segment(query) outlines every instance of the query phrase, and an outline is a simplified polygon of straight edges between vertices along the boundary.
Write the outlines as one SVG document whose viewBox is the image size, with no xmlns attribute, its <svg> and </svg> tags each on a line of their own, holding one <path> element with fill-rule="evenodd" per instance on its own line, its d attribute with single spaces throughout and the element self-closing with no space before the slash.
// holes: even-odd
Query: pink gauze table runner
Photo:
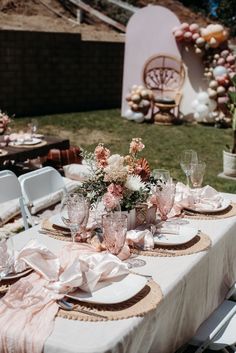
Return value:
<svg viewBox="0 0 236 353">
<path fill-rule="evenodd" d="M 52 332 L 54 325 L 54 319 L 58 309 L 56 300 L 61 298 L 74 287 L 79 287 L 86 291 L 91 291 L 95 289 L 98 282 L 110 278 L 114 278 L 128 273 L 127 265 L 123 263 L 116 257 L 108 253 L 97 253 L 95 249 L 86 244 L 70 243 L 62 248 L 61 254 L 58 258 L 42 244 L 35 240 L 32 240 L 18 253 L 16 261 L 23 261 L 36 271 L 28 276 L 21 279 L 13 285 L 10 288 L 6 295 L 0 300 L 0 353 L 41 353 L 46 339 Z"/>
</svg>

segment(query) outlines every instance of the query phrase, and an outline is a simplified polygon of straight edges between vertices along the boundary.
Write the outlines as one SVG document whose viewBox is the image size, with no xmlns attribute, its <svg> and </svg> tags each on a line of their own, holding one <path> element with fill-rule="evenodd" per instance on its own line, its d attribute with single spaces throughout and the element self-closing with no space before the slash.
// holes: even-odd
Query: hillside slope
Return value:
<svg viewBox="0 0 236 353">
<path fill-rule="evenodd" d="M 124 41 L 124 35 L 119 33 L 103 23 L 100 22 L 92 16 L 85 16 L 85 23 L 81 24 L 76 23 L 76 19 L 69 10 L 65 8 L 59 0 L 1 0 L 0 7 L 0 29 L 10 29 L 25 30 L 42 31 L 65 32 L 80 33 L 84 39 Z M 197 22 L 204 26 L 208 22 L 208 19 L 203 18 L 201 14 L 196 14 L 184 6 L 180 2 L 173 0 L 157 0 L 153 1 L 143 0 L 138 0 L 135 4 L 139 7 L 143 7 L 150 3 L 167 7 L 174 12 L 179 17 L 181 21 Z M 107 15 L 110 15 L 109 11 L 110 7 L 109 5 L 102 9 Z M 89 4 L 93 4 L 93 0 L 84 0 Z M 97 7 L 100 10 L 98 3 L 100 2 L 96 1 Z"/>
</svg>

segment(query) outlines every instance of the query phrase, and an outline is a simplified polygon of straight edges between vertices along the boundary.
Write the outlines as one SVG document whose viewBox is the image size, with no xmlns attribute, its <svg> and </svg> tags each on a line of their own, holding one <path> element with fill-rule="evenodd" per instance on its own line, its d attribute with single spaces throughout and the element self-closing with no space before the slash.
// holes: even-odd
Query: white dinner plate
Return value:
<svg viewBox="0 0 236 353">
<path fill-rule="evenodd" d="M 66 228 L 64 229 L 67 230 L 69 229 L 62 220 L 60 214 L 55 214 L 57 215 L 54 215 L 49 218 L 49 222 L 53 225 L 55 225 L 62 228 Z"/>
<path fill-rule="evenodd" d="M 4 277 L 2 280 L 6 280 L 15 279 L 19 278 L 31 272 L 32 270 L 33 269 L 29 268 L 25 270 L 17 273 L 11 273 L 5 276 Z"/>
<path fill-rule="evenodd" d="M 82 301 L 90 303 L 105 304 L 114 304 L 123 302 L 133 297 L 144 288 L 146 284 L 148 279 L 134 274 L 129 274 L 126 276 L 118 277 L 117 279 L 113 279 L 101 282 L 99 282 L 99 289 L 91 293 L 80 290 L 79 289 L 73 292 L 66 295 L 68 297 L 73 299 Z"/>
<path fill-rule="evenodd" d="M 223 199 L 222 202 L 221 207 L 220 207 L 216 209 L 210 208 L 211 207 L 207 208 L 199 208 L 201 207 L 193 208 L 186 208 L 184 209 L 199 213 L 216 213 L 224 210 L 228 208 L 231 203 L 231 201 L 227 199 Z"/>
<path fill-rule="evenodd" d="M 188 225 L 180 225 L 179 227 L 178 234 L 170 234 L 162 233 L 154 234 L 154 243 L 157 245 L 166 245 L 164 246 L 173 245 L 181 245 L 186 243 L 193 239 L 198 233 L 198 229 L 194 227 L 192 227 Z"/>
<path fill-rule="evenodd" d="M 26 145 L 32 145 L 39 144 L 41 141 L 41 139 L 37 138 L 33 138 L 30 140 L 26 140 L 21 144 Z"/>
<path fill-rule="evenodd" d="M 28 145 L 26 146 L 34 145 L 38 144 L 42 142 L 42 140 L 38 138 L 33 138 L 30 140 L 25 140 L 22 142 L 18 141 L 14 141 L 9 143 L 9 146 L 23 146 Z"/>
</svg>

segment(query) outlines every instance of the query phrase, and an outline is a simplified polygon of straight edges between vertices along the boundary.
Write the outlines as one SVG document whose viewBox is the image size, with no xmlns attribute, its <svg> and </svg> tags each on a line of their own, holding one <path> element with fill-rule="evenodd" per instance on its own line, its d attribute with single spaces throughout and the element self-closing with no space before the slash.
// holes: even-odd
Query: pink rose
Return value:
<svg viewBox="0 0 236 353">
<path fill-rule="evenodd" d="M 109 185 L 107 189 L 109 193 L 111 193 L 114 197 L 118 198 L 122 198 L 123 194 L 123 187 L 121 185 L 117 185 L 113 183 Z"/>
<path fill-rule="evenodd" d="M 105 193 L 102 199 L 106 209 L 113 210 L 117 205 L 118 201 L 116 197 L 114 197 L 114 195 L 109 192 L 108 192 L 106 193 Z"/>
</svg>

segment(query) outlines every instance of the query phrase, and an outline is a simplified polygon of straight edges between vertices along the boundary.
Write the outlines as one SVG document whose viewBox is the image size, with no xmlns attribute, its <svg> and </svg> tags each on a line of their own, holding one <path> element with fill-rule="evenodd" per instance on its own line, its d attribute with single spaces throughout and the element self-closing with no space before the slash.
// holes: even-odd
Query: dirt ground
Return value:
<svg viewBox="0 0 236 353">
<path fill-rule="evenodd" d="M 76 19 L 69 10 L 65 8 L 59 0 L 0 0 L 0 29 L 11 29 L 18 30 L 41 31 L 64 32 L 80 33 L 84 40 L 122 41 L 124 41 L 124 34 L 114 30 L 106 24 L 100 22 L 94 18 L 90 17 L 84 18 L 87 23 L 79 24 Z M 187 9 L 179 2 L 175 0 L 157 0 L 153 1 L 143 0 L 137 0 L 137 6 L 142 7 L 150 3 L 158 5 L 165 6 L 177 14 L 181 21 L 193 22 L 195 21 L 202 25 L 206 25 L 209 21 L 201 16 L 201 14 L 196 14 Z"/>
<path fill-rule="evenodd" d="M 0 29 L 8 29 L 19 30 L 36 31 L 63 32 L 80 33 L 84 40 L 122 41 L 124 41 L 124 35 L 118 32 L 113 30 L 106 25 L 105 24 L 94 21 L 94 24 L 79 24 L 74 16 L 61 4 L 59 0 L 0 0 Z"/>
</svg>

